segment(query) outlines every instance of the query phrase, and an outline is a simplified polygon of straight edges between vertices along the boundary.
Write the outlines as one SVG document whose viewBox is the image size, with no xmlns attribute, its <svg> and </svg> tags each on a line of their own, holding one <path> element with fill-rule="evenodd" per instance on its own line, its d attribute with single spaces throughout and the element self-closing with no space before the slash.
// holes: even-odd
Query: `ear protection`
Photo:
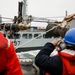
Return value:
<svg viewBox="0 0 75 75">
<path fill-rule="evenodd" d="M 67 45 L 64 41 L 60 41 L 58 45 L 58 46 L 60 49 L 61 50 L 65 49 L 67 46 Z"/>
<path fill-rule="evenodd" d="M 58 47 L 61 49 L 59 50 L 68 49 L 75 50 L 75 45 L 69 44 L 65 42 L 63 40 L 59 42 Z"/>
</svg>

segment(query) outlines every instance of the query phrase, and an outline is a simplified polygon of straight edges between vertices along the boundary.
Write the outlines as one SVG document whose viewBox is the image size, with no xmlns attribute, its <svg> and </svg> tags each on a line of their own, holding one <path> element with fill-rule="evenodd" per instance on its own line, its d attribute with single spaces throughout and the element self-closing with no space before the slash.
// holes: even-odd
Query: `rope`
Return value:
<svg viewBox="0 0 75 75">
<path fill-rule="evenodd" d="M 39 35 L 36 37 L 22 44 L 15 48 L 16 49 L 30 42 L 34 40 L 40 36 L 47 33 L 48 32 L 52 30 L 58 26 L 55 26 L 53 27 L 47 31 L 43 33 L 40 35 Z"/>
</svg>

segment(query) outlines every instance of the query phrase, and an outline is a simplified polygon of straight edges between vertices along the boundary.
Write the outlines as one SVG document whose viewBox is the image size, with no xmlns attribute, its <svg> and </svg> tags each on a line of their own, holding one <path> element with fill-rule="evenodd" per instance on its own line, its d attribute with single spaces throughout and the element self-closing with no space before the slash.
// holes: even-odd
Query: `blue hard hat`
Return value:
<svg viewBox="0 0 75 75">
<path fill-rule="evenodd" d="M 66 33 L 63 39 L 65 43 L 66 41 L 67 43 L 75 45 L 75 28 L 71 28 L 73 29 L 69 29 Z"/>
</svg>

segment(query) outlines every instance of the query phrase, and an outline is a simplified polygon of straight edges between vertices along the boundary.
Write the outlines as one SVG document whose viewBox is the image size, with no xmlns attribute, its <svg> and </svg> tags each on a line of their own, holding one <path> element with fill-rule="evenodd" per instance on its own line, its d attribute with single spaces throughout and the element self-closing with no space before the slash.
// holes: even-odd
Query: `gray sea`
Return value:
<svg viewBox="0 0 75 75">
<path fill-rule="evenodd" d="M 25 61 L 29 62 L 27 61 L 30 59 L 34 62 L 32 64 L 28 65 L 24 64 L 26 65 L 23 64 L 23 66 L 20 61 L 20 64 L 24 75 L 40 75 L 39 70 L 39 68 L 35 65 L 34 60 L 35 62 L 35 57 L 40 50 L 32 50 L 30 51 L 17 53 L 18 57 L 18 58 L 22 58 L 29 59 Z"/>
</svg>

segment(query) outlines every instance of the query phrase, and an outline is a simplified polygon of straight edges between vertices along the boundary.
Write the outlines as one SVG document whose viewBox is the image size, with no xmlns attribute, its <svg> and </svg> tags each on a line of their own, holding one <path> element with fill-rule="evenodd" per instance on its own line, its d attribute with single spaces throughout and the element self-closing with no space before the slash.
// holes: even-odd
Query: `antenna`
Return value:
<svg viewBox="0 0 75 75">
<path fill-rule="evenodd" d="M 2 18 L 0 14 L 0 25 L 2 22 Z"/>
<path fill-rule="evenodd" d="M 68 14 L 68 12 L 66 10 L 65 13 L 66 17 Z"/>
</svg>

